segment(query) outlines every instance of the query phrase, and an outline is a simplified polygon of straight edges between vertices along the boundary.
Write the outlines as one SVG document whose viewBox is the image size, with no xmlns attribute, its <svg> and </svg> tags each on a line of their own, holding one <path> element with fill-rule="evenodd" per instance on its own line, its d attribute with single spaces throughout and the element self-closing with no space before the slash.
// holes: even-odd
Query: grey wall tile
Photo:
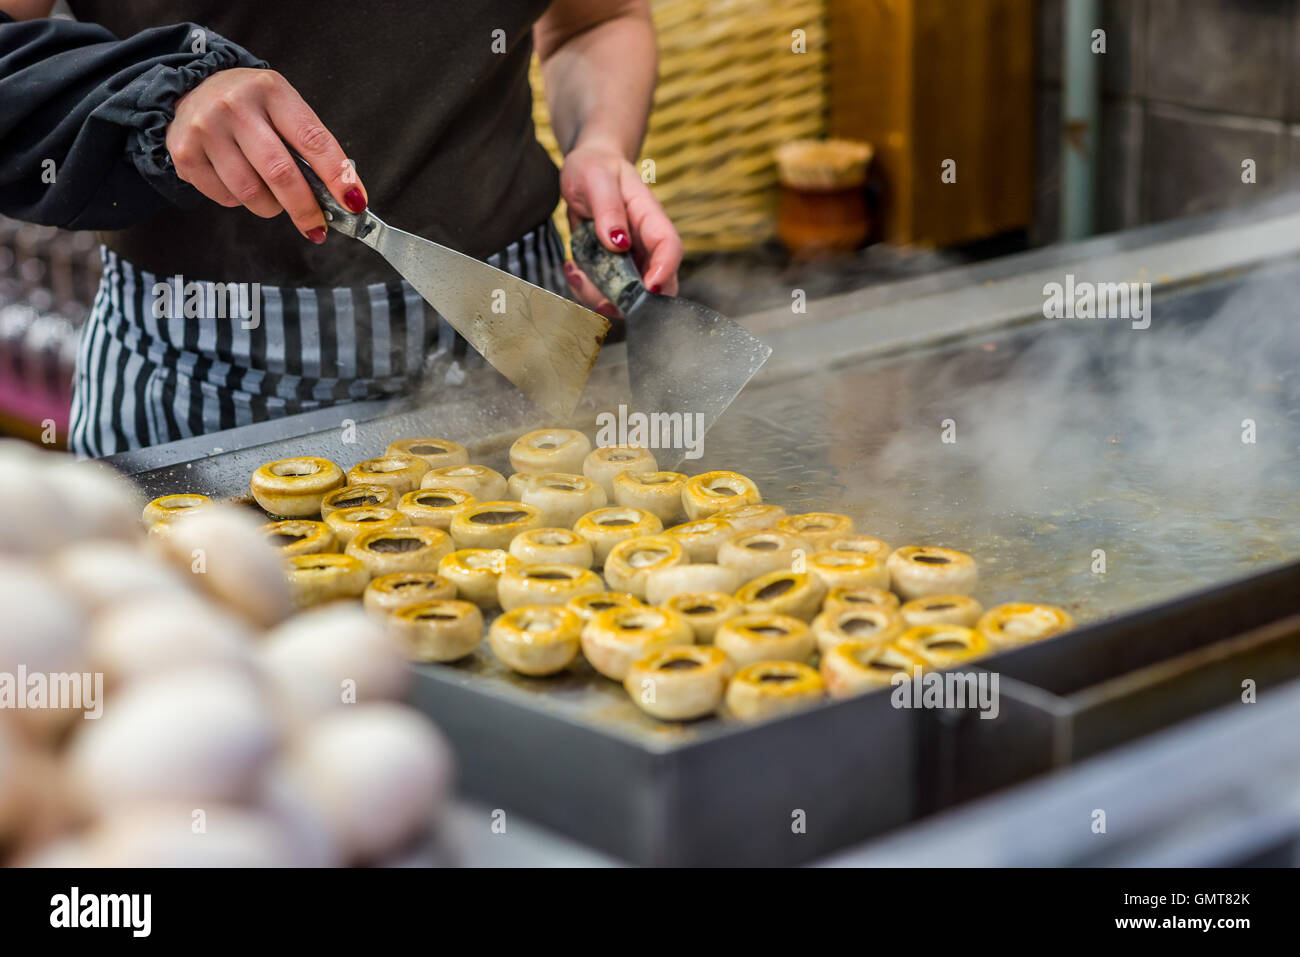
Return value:
<svg viewBox="0 0 1300 957">
<path fill-rule="evenodd" d="M 1097 227 L 1100 232 L 1110 232 L 1139 225 L 1142 221 L 1142 164 L 1145 110 L 1141 100 L 1109 100 L 1103 104 L 1100 134 L 1097 192 Z"/>
<path fill-rule="evenodd" d="M 1150 104 L 1147 109 L 1143 139 L 1143 219 L 1149 222 L 1249 202 L 1280 178 L 1288 148 L 1287 129 L 1280 122 L 1210 114 L 1168 106 Z M 1242 161 L 1248 157 L 1256 161 L 1257 185 L 1242 184 Z"/>
<path fill-rule="evenodd" d="M 1149 98 L 1175 104 L 1269 118 L 1283 118 L 1286 101 L 1286 81 L 1290 61 L 1294 0 L 1148 0 L 1145 48 L 1145 89 Z"/>
</svg>

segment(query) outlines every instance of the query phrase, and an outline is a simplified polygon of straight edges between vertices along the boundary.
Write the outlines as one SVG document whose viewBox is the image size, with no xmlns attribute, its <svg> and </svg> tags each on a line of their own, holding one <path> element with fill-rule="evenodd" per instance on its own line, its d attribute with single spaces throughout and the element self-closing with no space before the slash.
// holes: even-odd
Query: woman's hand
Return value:
<svg viewBox="0 0 1300 957">
<path fill-rule="evenodd" d="M 581 144 L 566 155 L 561 175 L 561 190 L 567 204 L 571 226 L 585 219 L 594 219 L 599 239 L 609 250 L 623 252 L 631 250 L 648 290 L 671 295 L 677 292 L 677 271 L 682 259 L 682 244 L 670 220 L 634 167 L 617 147 Z M 617 315 L 617 310 L 575 264 L 566 261 L 565 272 L 577 298 L 589 307 L 607 316 Z"/>
<path fill-rule="evenodd" d="M 235 68 L 213 74 L 177 101 L 174 117 L 167 130 L 166 144 L 180 178 L 214 201 L 226 207 L 244 206 L 260 217 L 271 218 L 286 210 L 299 231 L 314 243 L 323 243 L 327 234 L 323 213 L 289 151 L 290 146 L 306 159 L 344 208 L 360 213 L 367 205 L 365 190 L 336 139 L 283 76 L 271 70 Z"/>
</svg>

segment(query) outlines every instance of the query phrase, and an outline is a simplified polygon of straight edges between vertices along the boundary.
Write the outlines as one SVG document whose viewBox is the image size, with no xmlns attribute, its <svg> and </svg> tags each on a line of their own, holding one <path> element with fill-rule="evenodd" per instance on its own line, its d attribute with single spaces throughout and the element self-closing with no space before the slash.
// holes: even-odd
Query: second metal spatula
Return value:
<svg viewBox="0 0 1300 957">
<path fill-rule="evenodd" d="M 608 320 L 578 304 L 454 250 L 389 226 L 368 210 L 355 215 L 338 204 L 315 172 L 299 157 L 299 166 L 322 208 L 330 228 L 357 239 L 379 252 L 487 361 L 538 405 L 562 421 L 572 415 L 609 326 Z"/>
<path fill-rule="evenodd" d="M 771 355 L 771 348 L 728 317 L 690 300 L 651 293 L 645 288 L 630 255 L 612 253 L 600 243 L 592 221 L 584 221 L 574 230 L 571 243 L 574 261 L 627 319 L 628 370 L 633 400 L 641 412 L 662 412 L 701 416 L 706 432 Z"/>
</svg>

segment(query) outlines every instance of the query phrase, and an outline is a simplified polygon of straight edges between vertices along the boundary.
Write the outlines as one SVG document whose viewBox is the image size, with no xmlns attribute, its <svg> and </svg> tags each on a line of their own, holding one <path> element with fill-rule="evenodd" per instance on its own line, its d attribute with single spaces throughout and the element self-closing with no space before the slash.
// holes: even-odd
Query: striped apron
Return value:
<svg viewBox="0 0 1300 957">
<path fill-rule="evenodd" d="M 352 287 L 260 287 L 260 320 L 247 322 L 223 308 L 209 315 L 210 305 L 227 295 L 212 282 L 195 282 L 186 277 L 155 277 L 103 249 L 103 273 L 92 311 L 82 333 L 75 375 L 68 445 L 79 457 L 98 457 L 328 406 L 342 401 L 389 398 L 435 381 L 450 388 L 464 381 L 467 371 L 482 367 L 483 360 L 405 281 Z M 550 220 L 485 261 L 558 295 L 570 295 L 562 269 L 565 252 Z M 183 305 L 188 295 L 201 304 L 190 316 Z"/>
</svg>

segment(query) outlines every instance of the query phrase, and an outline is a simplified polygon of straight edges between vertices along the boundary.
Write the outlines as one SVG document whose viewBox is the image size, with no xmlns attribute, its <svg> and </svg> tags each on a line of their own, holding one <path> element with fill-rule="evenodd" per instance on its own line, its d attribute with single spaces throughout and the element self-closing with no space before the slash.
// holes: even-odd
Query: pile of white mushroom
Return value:
<svg viewBox="0 0 1300 957">
<path fill-rule="evenodd" d="M 335 605 L 295 616 L 279 553 L 267 545 L 254 512 L 234 505 L 214 505 L 171 527 L 169 535 L 146 536 L 134 486 L 106 468 L 13 442 L 0 444 L 0 498 L 9 504 L 0 527 L 0 864 L 103 866 L 312 866 L 401 864 L 430 858 L 434 828 L 449 791 L 452 757 L 442 737 L 423 716 L 399 702 L 410 678 L 404 657 L 372 617 L 356 606 Z"/>
<path fill-rule="evenodd" d="M 550 427 L 523 435 L 510 447 L 511 477 L 470 461 L 466 448 L 442 437 L 395 441 L 383 455 L 344 470 L 326 459 L 304 457 L 267 462 L 251 477 L 251 495 L 273 520 L 261 529 L 281 550 L 294 600 L 301 607 L 360 598 L 417 661 L 454 662 L 474 653 L 484 637 L 496 659 L 520 674 L 542 678 L 566 670 L 581 654 L 596 672 L 622 683 L 637 706 L 658 719 L 684 722 L 720 710 L 745 721 L 774 717 L 830 696 L 845 697 L 889 686 L 898 674 L 948 667 L 1006 647 L 1054 636 L 1073 624 L 1067 612 L 1050 605 L 1012 603 L 986 611 L 975 598 L 977 563 L 964 552 L 926 545 L 893 549 L 878 538 L 858 533 L 850 516 L 824 512 L 789 515 L 778 505 L 764 503 L 757 485 L 738 472 L 715 471 L 693 476 L 660 470 L 652 452 L 632 445 L 594 448 L 580 431 Z M 178 494 L 151 503 L 154 536 L 195 542 L 187 517 L 206 508 L 201 496 Z"/>
</svg>

